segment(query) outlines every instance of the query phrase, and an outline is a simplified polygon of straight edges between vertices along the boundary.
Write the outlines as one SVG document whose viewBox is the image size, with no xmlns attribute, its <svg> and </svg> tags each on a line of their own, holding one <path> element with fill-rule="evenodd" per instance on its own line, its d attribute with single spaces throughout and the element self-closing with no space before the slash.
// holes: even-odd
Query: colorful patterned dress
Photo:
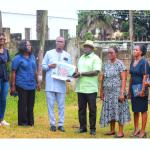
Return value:
<svg viewBox="0 0 150 150">
<path fill-rule="evenodd" d="M 100 122 L 101 127 L 103 127 L 108 126 L 111 121 L 115 121 L 120 123 L 122 125 L 126 124 L 125 123 L 130 121 L 130 114 L 128 101 L 126 98 L 125 101 L 123 103 L 119 102 L 120 91 L 121 87 L 121 72 L 125 71 L 126 70 L 126 66 L 123 63 L 123 62 L 117 59 L 114 63 L 112 63 L 109 61 L 103 65 L 103 67 L 104 79 L 103 84 L 104 100 L 103 101 L 101 113 Z"/>
</svg>

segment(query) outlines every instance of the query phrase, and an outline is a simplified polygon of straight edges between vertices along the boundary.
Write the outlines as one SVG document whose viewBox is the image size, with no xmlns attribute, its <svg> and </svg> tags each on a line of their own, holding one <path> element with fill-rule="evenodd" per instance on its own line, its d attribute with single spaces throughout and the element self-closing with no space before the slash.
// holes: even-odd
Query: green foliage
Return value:
<svg viewBox="0 0 150 150">
<path fill-rule="evenodd" d="M 127 10 L 90 10 L 88 11 L 82 10 L 78 12 L 78 20 L 77 33 L 79 37 L 83 38 L 81 35 L 83 31 L 86 33 L 92 24 L 96 23 L 97 21 L 101 22 L 101 21 L 105 23 L 105 24 L 109 26 L 115 31 L 118 29 L 122 32 L 124 32 L 126 38 L 129 34 L 129 11 Z M 150 10 L 139 10 L 137 11 L 133 11 L 133 16 L 134 36 L 139 38 L 137 39 L 141 40 L 144 36 L 145 37 L 149 40 L 150 40 Z M 95 27 L 96 29 L 96 24 Z"/>
<path fill-rule="evenodd" d="M 90 27 L 91 24 L 93 24 L 98 21 L 100 22 L 101 21 L 108 25 L 112 24 L 111 23 L 111 16 L 110 16 L 106 14 L 105 14 L 103 10 L 81 10 L 79 11 L 78 12 L 78 20 L 77 33 L 79 37 L 81 35 L 79 34 L 83 31 L 81 30 L 85 30 L 89 27 Z"/>
<path fill-rule="evenodd" d="M 15 56 L 16 52 L 12 51 L 14 52 L 9 52 L 10 57 L 10 61 L 6 63 L 8 64 L 5 65 L 7 65 L 7 69 L 10 73 L 11 69 L 11 62 L 12 60 Z"/>
<path fill-rule="evenodd" d="M 86 32 L 83 38 L 84 41 L 89 40 L 93 40 L 94 38 L 93 34 L 90 32 Z"/>
</svg>

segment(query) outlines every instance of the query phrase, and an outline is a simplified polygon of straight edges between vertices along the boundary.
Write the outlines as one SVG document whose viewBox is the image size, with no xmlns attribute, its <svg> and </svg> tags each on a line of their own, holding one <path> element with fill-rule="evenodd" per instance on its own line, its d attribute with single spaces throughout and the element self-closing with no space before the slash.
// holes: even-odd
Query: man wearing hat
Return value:
<svg viewBox="0 0 150 150">
<path fill-rule="evenodd" d="M 83 45 L 84 49 L 84 53 L 80 58 L 78 62 L 77 69 L 78 67 L 77 71 L 74 76 L 76 78 L 78 78 L 76 84 L 76 91 L 78 95 L 78 112 L 80 127 L 78 133 L 82 133 L 87 132 L 86 109 L 88 103 L 89 111 L 90 130 L 90 134 L 95 136 L 96 132 L 96 101 L 98 89 L 98 75 L 101 70 L 102 62 L 100 58 L 95 54 L 94 53 L 94 45 L 93 41 L 87 40 Z"/>
</svg>

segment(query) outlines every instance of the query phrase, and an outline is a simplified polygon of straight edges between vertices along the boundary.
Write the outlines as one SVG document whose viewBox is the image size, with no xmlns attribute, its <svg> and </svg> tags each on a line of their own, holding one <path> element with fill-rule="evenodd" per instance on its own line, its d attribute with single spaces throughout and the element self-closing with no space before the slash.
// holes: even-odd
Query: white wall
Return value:
<svg viewBox="0 0 150 150">
<path fill-rule="evenodd" d="M 2 21 L 3 27 L 9 27 L 11 33 L 22 33 L 22 37 L 24 40 L 25 32 L 25 28 L 31 28 L 31 38 L 32 40 L 36 39 L 36 16 L 34 15 L 30 15 L 14 13 L 8 13 L 2 12 Z M 70 37 L 75 37 L 76 35 L 76 26 L 78 22 L 77 19 L 67 18 L 52 17 L 48 17 L 48 25 L 50 30 L 49 35 L 49 39 L 54 40 L 52 39 L 56 39 L 56 37 L 60 35 L 60 29 L 68 29 Z"/>
</svg>

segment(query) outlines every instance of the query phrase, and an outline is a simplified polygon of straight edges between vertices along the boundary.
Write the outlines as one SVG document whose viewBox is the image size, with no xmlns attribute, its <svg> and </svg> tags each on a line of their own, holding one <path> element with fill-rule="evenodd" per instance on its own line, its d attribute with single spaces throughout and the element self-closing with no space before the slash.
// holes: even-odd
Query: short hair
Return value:
<svg viewBox="0 0 150 150">
<path fill-rule="evenodd" d="M 115 52 L 116 53 L 118 53 L 118 48 L 115 46 L 111 46 L 108 48 L 112 48 Z"/>
<path fill-rule="evenodd" d="M 28 41 L 29 40 L 23 40 L 19 43 L 18 47 L 18 51 L 20 51 L 17 53 L 23 53 L 27 51 L 28 50 L 26 45 Z M 31 51 L 32 53 L 32 49 L 31 47 Z"/>
<path fill-rule="evenodd" d="M 147 51 L 147 46 L 144 44 L 137 44 L 137 47 L 138 45 L 142 53 L 141 56 L 142 56 L 146 55 Z"/>
</svg>

